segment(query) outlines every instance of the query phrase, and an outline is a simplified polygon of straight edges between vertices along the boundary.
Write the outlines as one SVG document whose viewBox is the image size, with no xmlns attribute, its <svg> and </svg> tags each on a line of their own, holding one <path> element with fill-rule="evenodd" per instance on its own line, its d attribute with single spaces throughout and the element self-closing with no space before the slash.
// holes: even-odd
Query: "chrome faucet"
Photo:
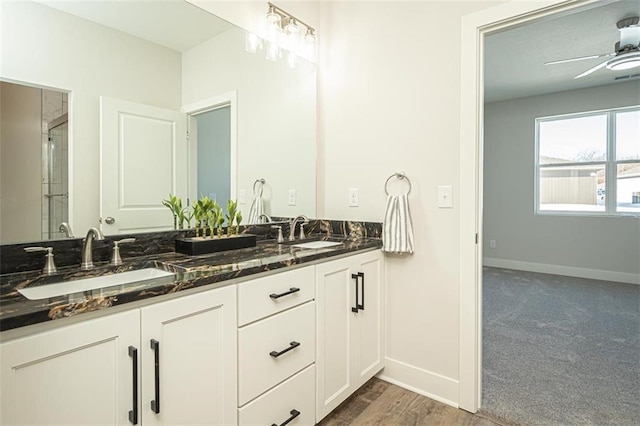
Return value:
<svg viewBox="0 0 640 426">
<path fill-rule="evenodd" d="M 258 216 L 258 222 L 261 223 L 268 223 L 272 222 L 272 218 L 268 215 L 264 213 L 263 213 Z M 262 220 L 263 218 L 266 219 L 266 222 L 263 222 Z"/>
<path fill-rule="evenodd" d="M 63 233 L 64 233 L 67 238 L 74 238 L 74 236 L 70 225 L 66 222 L 62 222 L 59 227 L 58 232 Z"/>
<path fill-rule="evenodd" d="M 297 222 L 298 224 L 298 219 L 302 219 L 303 223 L 303 224 L 307 224 L 309 222 L 309 218 L 304 215 L 300 215 L 296 217 L 290 222 L 290 230 L 289 241 L 294 241 L 295 239 L 295 229 Z M 303 226 L 301 226 L 300 238 L 305 238 L 303 228 Z"/>
<path fill-rule="evenodd" d="M 80 266 L 82 270 L 88 270 L 93 268 L 92 251 L 92 243 L 93 239 L 98 240 L 104 240 L 104 236 L 100 230 L 92 226 L 88 231 L 85 239 L 84 240 L 81 255 L 82 257 L 81 266 Z"/>
</svg>

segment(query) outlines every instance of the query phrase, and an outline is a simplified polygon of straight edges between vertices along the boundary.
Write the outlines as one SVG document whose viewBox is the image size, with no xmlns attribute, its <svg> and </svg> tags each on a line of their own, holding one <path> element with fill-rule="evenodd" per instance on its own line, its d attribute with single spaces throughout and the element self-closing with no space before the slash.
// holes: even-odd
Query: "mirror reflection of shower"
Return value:
<svg viewBox="0 0 640 426">
<path fill-rule="evenodd" d="M 68 93 L 60 90 L 42 88 L 0 80 L 0 244 L 66 238 L 68 233 L 60 225 L 69 222 L 68 196 L 69 192 L 69 171 L 68 148 L 69 142 Z"/>
<path fill-rule="evenodd" d="M 46 145 L 43 149 L 42 173 L 43 179 L 42 192 L 43 196 L 42 219 L 42 239 L 50 239 L 64 237 L 64 225 L 61 230 L 62 223 L 68 224 L 68 116 L 66 112 L 48 123 L 48 136 Z M 64 99 L 62 102 L 66 105 L 66 93 L 61 93 Z M 44 113 L 44 97 L 45 91 L 43 91 L 43 115 Z"/>
</svg>

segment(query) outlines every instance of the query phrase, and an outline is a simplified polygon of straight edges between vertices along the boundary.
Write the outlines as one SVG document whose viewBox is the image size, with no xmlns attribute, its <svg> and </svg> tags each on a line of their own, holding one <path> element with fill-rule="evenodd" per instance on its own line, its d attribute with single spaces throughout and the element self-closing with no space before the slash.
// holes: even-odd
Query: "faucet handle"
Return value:
<svg viewBox="0 0 640 426">
<path fill-rule="evenodd" d="M 114 241 L 113 251 L 112 253 L 111 264 L 115 266 L 117 266 L 123 264 L 123 262 L 120 255 L 120 249 L 119 244 L 123 244 L 135 242 L 136 238 L 127 238 L 123 239 Z"/>
<path fill-rule="evenodd" d="M 56 273 L 57 269 L 54 262 L 53 247 L 28 247 L 24 248 L 24 252 L 39 252 L 46 251 L 47 253 L 45 257 L 45 264 L 42 273 L 46 275 L 51 275 Z"/>
<path fill-rule="evenodd" d="M 305 239 L 306 237 L 304 230 L 304 226 L 306 225 L 306 222 L 302 222 L 300 225 L 300 229 L 299 238 L 301 239 Z"/>
<path fill-rule="evenodd" d="M 279 243 L 280 243 L 284 242 L 284 240 L 282 232 L 282 226 L 278 225 L 272 225 L 272 229 L 273 228 L 278 230 L 277 241 Z"/>
</svg>

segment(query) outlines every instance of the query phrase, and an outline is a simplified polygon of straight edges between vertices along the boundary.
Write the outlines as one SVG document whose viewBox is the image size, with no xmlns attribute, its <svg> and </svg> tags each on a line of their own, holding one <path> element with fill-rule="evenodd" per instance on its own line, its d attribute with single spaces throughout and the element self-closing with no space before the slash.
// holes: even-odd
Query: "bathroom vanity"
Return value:
<svg viewBox="0 0 640 426">
<path fill-rule="evenodd" d="M 333 247 L 310 249 L 262 241 L 254 248 L 197 257 L 170 254 L 130 261 L 129 265 L 146 265 L 150 262 L 176 274 L 172 281 L 162 280 L 94 290 L 49 305 L 49 319 L 27 313 L 43 309 L 43 301 L 19 300 L 20 294 L 9 297 L 12 316 L 39 323 L 17 327 L 0 334 L 0 385 L 2 389 L 1 424 L 201 424 L 216 425 L 283 424 L 315 424 L 383 367 L 384 265 L 379 239 L 338 239 Z M 105 304 L 99 309 L 88 309 L 92 302 Z M 26 312 L 17 312 L 21 302 Z"/>
</svg>

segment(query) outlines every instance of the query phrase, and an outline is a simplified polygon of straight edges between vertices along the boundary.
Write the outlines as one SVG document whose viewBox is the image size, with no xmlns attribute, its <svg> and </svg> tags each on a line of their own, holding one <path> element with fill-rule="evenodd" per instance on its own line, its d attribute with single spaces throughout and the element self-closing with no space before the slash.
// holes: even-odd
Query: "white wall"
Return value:
<svg viewBox="0 0 640 426">
<path fill-rule="evenodd" d="M 564 266 L 567 274 L 633 282 L 640 281 L 640 218 L 620 217 L 592 217 L 535 215 L 534 194 L 535 118 L 539 117 L 635 105 L 640 104 L 640 81 L 631 81 L 592 88 L 524 98 L 487 104 L 485 109 L 484 174 L 484 248 L 485 264 L 527 268 L 526 263 L 553 265 L 548 271 L 562 274 Z M 496 249 L 489 248 L 489 240 L 496 240 Z"/>
<path fill-rule="evenodd" d="M 41 154 L 42 150 L 41 89 L 8 84 L 0 82 L 0 241 L 4 243 L 19 241 L 36 241 L 41 239 Z"/>
<path fill-rule="evenodd" d="M 387 256 L 387 365 L 383 374 L 388 379 L 454 405 L 458 403 L 459 353 L 458 206 L 460 114 L 460 16 L 491 6 L 496 3 L 443 2 L 334 2 L 323 4 L 320 41 L 319 71 L 320 83 L 319 154 L 321 158 L 323 216 L 338 219 L 382 221 L 385 200 L 384 183 L 388 176 L 399 170 L 405 171 L 414 186 L 410 198 L 415 235 L 415 254 L 407 257 Z M 437 185 L 453 185 L 454 209 L 437 209 Z M 347 207 L 347 188 L 359 188 L 360 207 Z"/>
<path fill-rule="evenodd" d="M 70 148 L 73 158 L 71 162 L 71 222 L 76 234 L 81 235 L 91 226 L 97 226 L 99 214 L 99 99 L 101 95 L 177 110 L 181 107 L 180 86 L 181 59 L 179 53 L 35 3 L 27 2 L 2 2 L 1 33 L 2 41 L 0 78 L 70 91 L 70 125 L 72 129 Z"/>
</svg>

